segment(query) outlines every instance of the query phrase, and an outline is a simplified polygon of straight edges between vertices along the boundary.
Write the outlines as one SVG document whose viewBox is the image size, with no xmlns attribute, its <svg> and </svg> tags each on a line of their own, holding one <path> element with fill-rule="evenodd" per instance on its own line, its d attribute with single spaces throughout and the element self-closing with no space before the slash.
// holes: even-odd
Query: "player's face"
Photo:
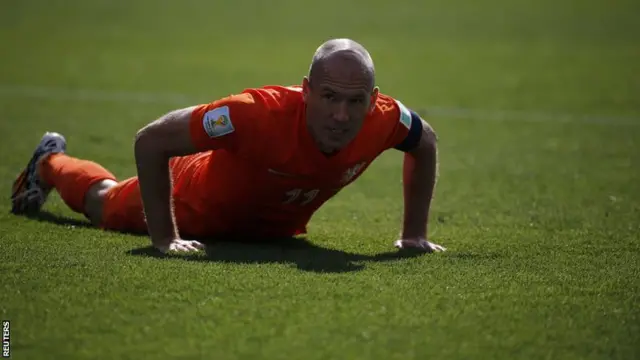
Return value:
<svg viewBox="0 0 640 360">
<path fill-rule="evenodd" d="M 361 128 L 367 115 L 371 110 L 378 92 L 377 88 L 371 90 L 371 85 L 369 81 L 347 83 L 324 77 L 322 81 L 310 83 L 306 78 L 303 85 L 306 101 L 308 126 L 313 136 L 324 152 L 330 152 L 339 150 L 345 147 L 354 139 Z"/>
</svg>

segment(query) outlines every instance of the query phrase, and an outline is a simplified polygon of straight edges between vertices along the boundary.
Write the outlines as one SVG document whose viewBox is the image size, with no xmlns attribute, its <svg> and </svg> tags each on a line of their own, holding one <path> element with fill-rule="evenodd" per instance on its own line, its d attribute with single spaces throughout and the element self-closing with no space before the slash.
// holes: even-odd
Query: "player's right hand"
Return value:
<svg viewBox="0 0 640 360">
<path fill-rule="evenodd" d="M 447 251 L 445 250 L 447 249 L 440 245 L 430 242 L 423 238 L 411 238 L 407 239 L 403 239 L 397 240 L 394 244 L 395 247 L 401 249 L 406 249 L 410 248 L 417 249 L 430 253 Z"/>
<path fill-rule="evenodd" d="M 205 248 L 205 245 L 197 241 L 189 240 L 177 239 L 173 239 L 170 243 L 166 244 L 158 245 L 160 244 L 154 244 L 154 247 L 160 251 L 165 254 L 169 252 L 191 252 L 201 250 Z"/>
</svg>

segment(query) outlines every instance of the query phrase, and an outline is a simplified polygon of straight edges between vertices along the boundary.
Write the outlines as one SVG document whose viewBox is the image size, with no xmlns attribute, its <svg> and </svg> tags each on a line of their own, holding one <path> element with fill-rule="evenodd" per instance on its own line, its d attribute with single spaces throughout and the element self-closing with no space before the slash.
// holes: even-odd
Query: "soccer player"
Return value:
<svg viewBox="0 0 640 360">
<path fill-rule="evenodd" d="M 12 212 L 31 213 L 39 210 L 52 189 L 56 189 L 65 203 L 73 210 L 84 214 L 95 226 L 110 230 L 148 233 L 153 245 L 161 251 L 193 251 L 205 247 L 201 242 L 184 239 L 225 235 L 236 236 L 284 237 L 306 233 L 309 220 L 321 205 L 359 177 L 380 154 L 390 148 L 405 152 L 403 167 L 404 199 L 404 219 L 402 233 L 394 245 L 399 248 L 417 248 L 429 252 L 444 251 L 444 247 L 427 241 L 427 223 L 436 176 L 436 137 L 433 130 L 418 114 L 391 97 L 380 93 L 375 84 L 374 65 L 368 50 L 351 39 L 332 39 L 321 45 L 314 55 L 308 76 L 304 77 L 301 86 L 268 86 L 250 89 L 209 103 L 172 111 L 142 128 L 136 135 L 134 148 L 138 176 L 118 182 L 113 174 L 95 162 L 74 158 L 66 154 L 66 140 L 61 134 L 47 132 L 43 137 L 26 168 L 17 178 L 12 189 Z"/>
</svg>

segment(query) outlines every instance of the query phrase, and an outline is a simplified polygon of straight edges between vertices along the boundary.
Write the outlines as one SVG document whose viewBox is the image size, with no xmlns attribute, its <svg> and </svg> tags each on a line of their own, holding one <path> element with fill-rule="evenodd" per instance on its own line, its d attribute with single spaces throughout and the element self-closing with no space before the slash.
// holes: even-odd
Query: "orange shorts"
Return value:
<svg viewBox="0 0 640 360">
<path fill-rule="evenodd" d="M 100 227 L 110 230 L 133 232 L 138 233 L 147 232 L 147 228 L 140 193 L 139 185 L 137 177 L 132 177 L 119 183 L 108 191 L 105 197 L 103 208 L 102 221 Z"/>
<path fill-rule="evenodd" d="M 104 201 L 101 228 L 125 232 L 144 233 L 148 232 L 144 214 L 138 179 L 137 177 L 132 177 L 119 183 L 108 191 Z M 184 176 L 191 177 L 202 165 L 208 153 L 199 154 L 171 159 L 170 166 L 173 180 L 176 184 Z M 202 232 L 201 224 L 188 220 L 198 218 L 197 211 L 180 202 L 174 202 L 174 211 L 178 227 L 182 233 L 195 234 Z"/>
</svg>

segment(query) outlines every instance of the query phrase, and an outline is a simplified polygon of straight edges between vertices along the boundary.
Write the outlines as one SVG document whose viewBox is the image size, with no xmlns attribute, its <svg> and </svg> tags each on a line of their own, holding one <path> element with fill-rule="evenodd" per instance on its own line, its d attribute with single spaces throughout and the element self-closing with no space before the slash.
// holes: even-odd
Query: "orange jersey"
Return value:
<svg viewBox="0 0 640 360">
<path fill-rule="evenodd" d="M 350 144 L 335 155 L 325 156 L 317 147 L 307 129 L 304 114 L 305 108 L 300 87 L 269 86 L 264 88 L 252 89 L 197 107 L 193 112 L 190 125 L 191 136 L 196 148 L 204 153 L 189 160 L 189 165 L 174 169 L 174 198 L 178 223 L 189 222 L 191 231 L 203 235 L 226 233 L 274 236 L 288 236 L 306 232 L 306 225 L 315 211 L 325 202 L 359 177 L 363 172 L 382 152 L 399 144 L 407 137 L 412 120 L 408 109 L 391 97 L 380 94 L 373 111 L 368 115 L 360 132 Z"/>
</svg>

